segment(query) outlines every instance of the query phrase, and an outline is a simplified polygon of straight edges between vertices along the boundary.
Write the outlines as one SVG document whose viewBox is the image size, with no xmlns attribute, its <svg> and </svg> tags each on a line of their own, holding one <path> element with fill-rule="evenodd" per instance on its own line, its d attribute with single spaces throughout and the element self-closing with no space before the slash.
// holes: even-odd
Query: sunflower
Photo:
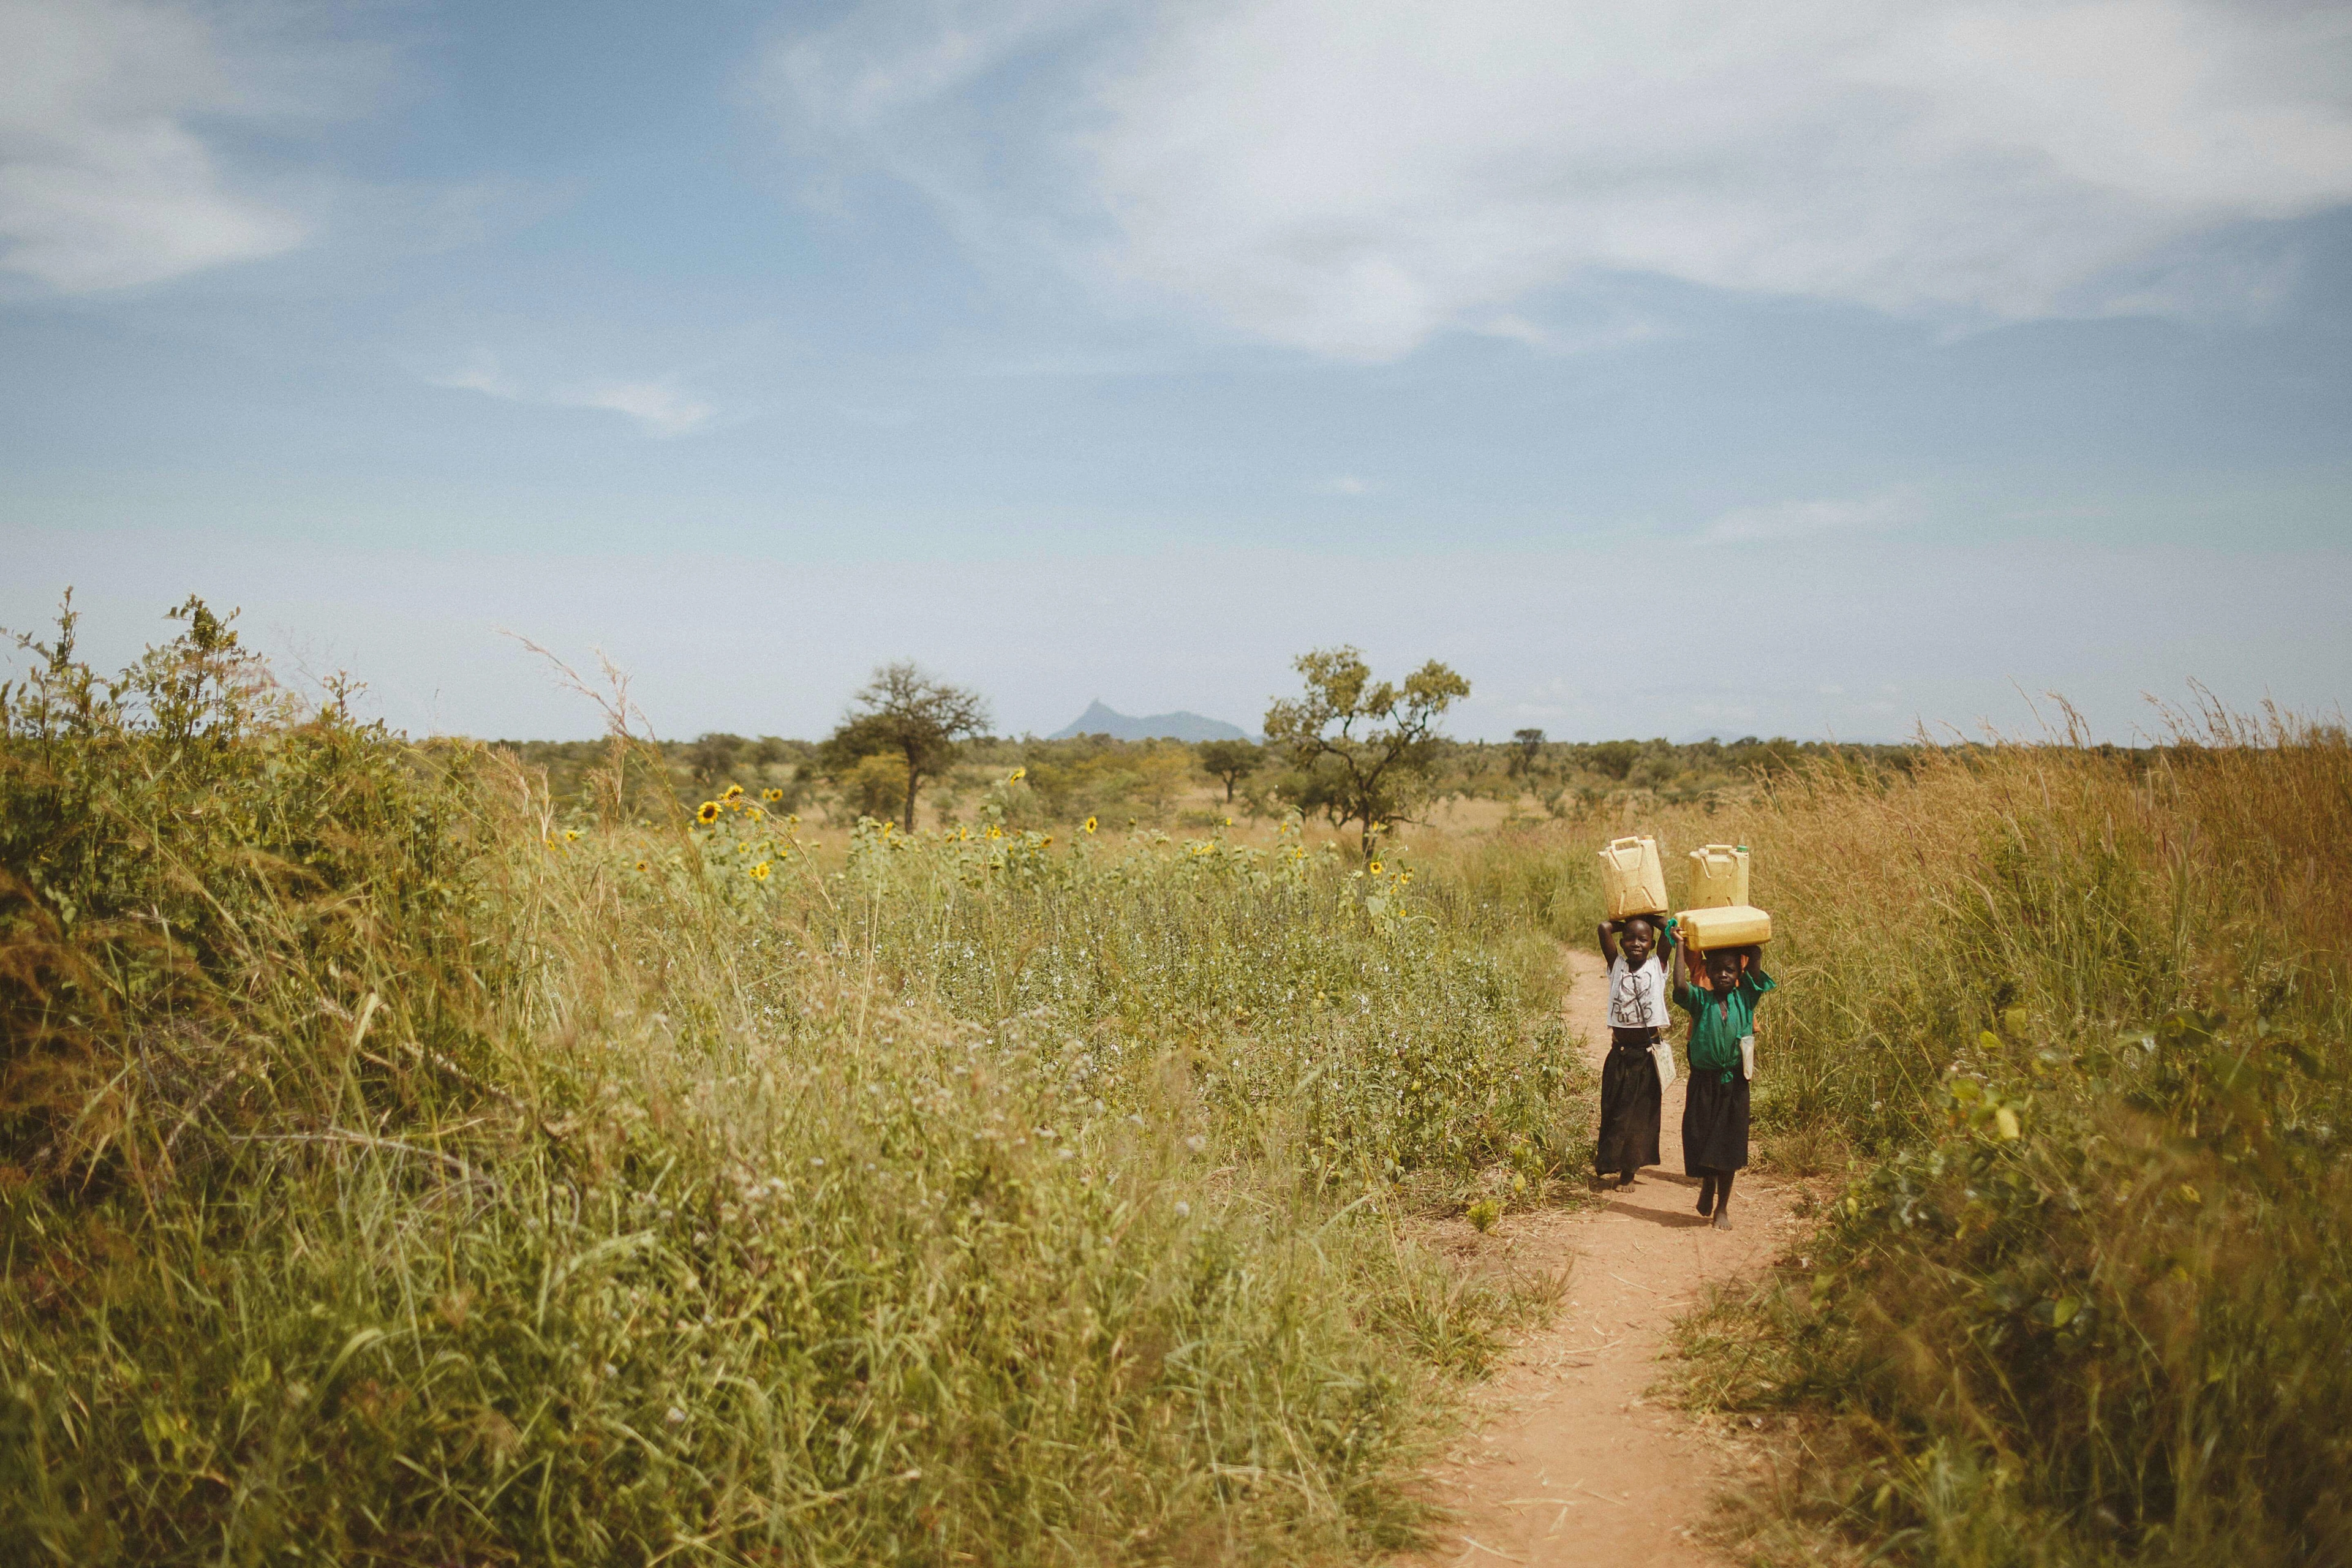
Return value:
<svg viewBox="0 0 2352 1568">
<path fill-rule="evenodd" d="M 762 861 L 751 866 L 748 873 L 755 881 L 764 881 L 770 877 L 772 868 L 770 862 Z"/>
<path fill-rule="evenodd" d="M 579 830 L 573 829 L 566 829 L 562 835 L 566 843 L 576 842 L 581 836 Z"/>
<path fill-rule="evenodd" d="M 1375 877 L 1381 876 L 1383 871 L 1382 863 L 1376 859 L 1370 862 L 1369 868 L 1371 875 Z"/>
<path fill-rule="evenodd" d="M 764 791 L 762 798 L 771 804 L 782 802 L 784 793 L 781 787 L 771 787 Z"/>
<path fill-rule="evenodd" d="M 698 806 L 696 815 L 697 821 L 706 826 L 715 823 L 720 815 L 721 808 L 718 802 L 712 801 L 706 801 Z"/>
<path fill-rule="evenodd" d="M 755 805 L 744 807 L 747 816 L 753 821 L 763 820 L 766 814 L 761 807 Z"/>
<path fill-rule="evenodd" d="M 1006 780 L 1007 784 L 1018 783 L 1025 778 L 1025 766 L 1015 768 Z"/>
<path fill-rule="evenodd" d="M 731 802 L 741 796 L 744 792 L 741 786 L 738 784 L 730 784 L 724 793 L 721 798 L 725 801 Z"/>
<path fill-rule="evenodd" d="M 641 858 L 635 864 L 635 870 L 640 873 L 646 873 L 649 869 L 649 862 Z"/>
<path fill-rule="evenodd" d="M 1084 830 L 1090 835 L 1096 832 L 1098 825 L 1097 816 L 1089 816 L 1084 822 Z"/>
</svg>

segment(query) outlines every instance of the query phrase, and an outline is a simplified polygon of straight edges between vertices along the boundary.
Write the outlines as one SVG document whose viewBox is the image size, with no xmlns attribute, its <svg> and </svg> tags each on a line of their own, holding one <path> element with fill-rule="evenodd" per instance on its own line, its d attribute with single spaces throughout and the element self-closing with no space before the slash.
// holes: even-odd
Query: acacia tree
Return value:
<svg viewBox="0 0 2352 1568">
<path fill-rule="evenodd" d="M 988 705 L 982 694 L 927 677 L 913 661 L 900 660 L 879 667 L 867 683 L 854 695 L 851 709 L 820 750 L 820 759 L 833 776 L 841 778 L 869 755 L 893 755 L 905 761 L 905 791 L 901 806 L 903 829 L 913 832 L 917 797 L 922 782 L 941 773 L 952 755 L 956 740 L 982 732 L 990 722 Z"/>
<path fill-rule="evenodd" d="M 1245 740 L 1213 740 L 1200 743 L 1196 749 L 1202 770 L 1225 784 L 1225 803 L 1232 804 L 1239 780 L 1256 770 L 1265 755 L 1257 745 Z"/>
<path fill-rule="evenodd" d="M 1309 652 L 1293 661 L 1306 686 L 1300 698 L 1274 700 L 1264 721 L 1269 746 L 1278 750 L 1301 776 L 1296 787 L 1301 809 L 1320 809 L 1337 827 L 1359 823 L 1360 848 L 1369 859 L 1375 836 L 1407 819 L 1425 796 L 1437 745 L 1437 721 L 1453 704 L 1469 694 L 1469 682 L 1441 662 L 1430 660 L 1399 684 L 1374 681 L 1359 648 L 1343 647 Z"/>
</svg>

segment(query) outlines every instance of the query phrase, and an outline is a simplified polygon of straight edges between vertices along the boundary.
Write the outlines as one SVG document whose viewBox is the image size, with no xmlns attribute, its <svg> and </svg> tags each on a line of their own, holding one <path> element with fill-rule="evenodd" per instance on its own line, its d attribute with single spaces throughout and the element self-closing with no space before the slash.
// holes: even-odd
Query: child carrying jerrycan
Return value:
<svg viewBox="0 0 2352 1568">
<path fill-rule="evenodd" d="M 1712 845 L 1692 854 L 1695 906 L 1682 912 L 1675 922 L 1689 952 L 1692 973 L 1686 974 L 1684 949 L 1673 954 L 1673 1000 L 1693 1016 L 1682 1132 L 1686 1173 L 1702 1181 L 1696 1210 L 1717 1228 L 1731 1229 L 1729 1212 L 1735 1174 L 1748 1164 L 1750 1082 L 1754 1072 L 1754 1017 L 1756 1006 L 1776 984 L 1761 966 L 1761 944 L 1771 938 L 1770 916 L 1748 902 L 1748 852 L 1741 846 Z"/>
<path fill-rule="evenodd" d="M 1663 867 L 1655 839 L 1644 836 L 1617 839 L 1601 852 L 1608 919 L 1598 927 L 1599 948 L 1609 965 L 1608 993 L 1611 1047 L 1602 1066 L 1601 1120 L 1594 1154 L 1595 1177 L 1630 1188 L 1642 1166 L 1658 1163 L 1663 1091 L 1673 1077 L 1673 1058 L 1665 1038 L 1669 1025 L 1667 974 L 1662 958 L 1673 946 Z"/>
</svg>

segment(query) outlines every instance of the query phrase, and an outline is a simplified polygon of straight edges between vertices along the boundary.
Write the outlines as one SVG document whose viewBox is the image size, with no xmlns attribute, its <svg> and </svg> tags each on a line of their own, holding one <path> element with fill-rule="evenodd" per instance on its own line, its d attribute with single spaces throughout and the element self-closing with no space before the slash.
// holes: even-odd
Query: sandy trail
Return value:
<svg viewBox="0 0 2352 1568">
<path fill-rule="evenodd" d="M 1728 1563 L 1696 1533 L 1744 1461 L 1729 1442 L 1643 1396 L 1657 1376 L 1670 1321 L 1696 1303 L 1707 1283 L 1760 1270 L 1790 1234 L 1789 1192 L 1751 1170 L 1738 1178 L 1728 1232 L 1717 1230 L 1695 1213 L 1698 1181 L 1684 1176 L 1679 1132 L 1684 1085 L 1680 1075 L 1664 1096 L 1660 1166 L 1644 1171 L 1633 1189 L 1607 1193 L 1598 1212 L 1509 1215 L 1481 1246 L 1501 1239 L 1520 1266 L 1570 1269 L 1568 1301 L 1552 1325 L 1525 1339 L 1476 1395 L 1477 1421 L 1432 1476 L 1436 1499 L 1452 1512 L 1420 1563 L 1604 1564 L 1611 1568 Z M 1608 1047 L 1605 969 L 1595 955 L 1577 953 L 1566 1016 L 1596 1070 Z"/>
</svg>

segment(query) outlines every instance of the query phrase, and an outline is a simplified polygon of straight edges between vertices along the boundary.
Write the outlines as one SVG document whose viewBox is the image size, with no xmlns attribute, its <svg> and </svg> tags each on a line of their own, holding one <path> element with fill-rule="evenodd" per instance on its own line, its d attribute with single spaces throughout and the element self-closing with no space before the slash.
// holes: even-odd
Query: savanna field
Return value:
<svg viewBox="0 0 2352 1568">
<path fill-rule="evenodd" d="M 52 636 L 6 697 L 0 799 L 0 1561 L 10 1563 L 1157 1563 L 1370 1562 L 1415 1543 L 1428 1518 L 1420 1469 L 1508 1336 L 1551 1310 L 1559 1282 L 1464 1265 L 1426 1240 L 1435 1220 L 1582 1200 L 1592 1089 L 1559 1023 L 1563 943 L 1591 942 L 1596 844 L 1627 829 L 1750 845 L 1781 989 L 1762 1018 L 1757 1098 L 1761 1163 L 1812 1194 L 1809 1234 L 1772 1273 L 1687 1321 L 1675 1386 L 1693 1408 L 1766 1420 L 1781 1461 L 1722 1527 L 1756 1561 L 2080 1565 L 2352 1562 L 2352 1362 L 2344 952 L 2352 938 L 2352 753 L 2342 729 L 2198 710 L 2139 750 L 2076 741 L 1916 748 L 1454 748 L 1431 783 L 1445 809 L 1374 847 L 1284 809 L 1278 780 L 1209 782 L 1164 750 L 973 742 L 914 831 L 858 810 L 887 776 L 815 786 L 789 743 L 663 750 L 626 735 L 552 756 L 456 740 L 414 742 L 285 694 L 200 606 L 176 640 L 103 679 Z"/>
</svg>

